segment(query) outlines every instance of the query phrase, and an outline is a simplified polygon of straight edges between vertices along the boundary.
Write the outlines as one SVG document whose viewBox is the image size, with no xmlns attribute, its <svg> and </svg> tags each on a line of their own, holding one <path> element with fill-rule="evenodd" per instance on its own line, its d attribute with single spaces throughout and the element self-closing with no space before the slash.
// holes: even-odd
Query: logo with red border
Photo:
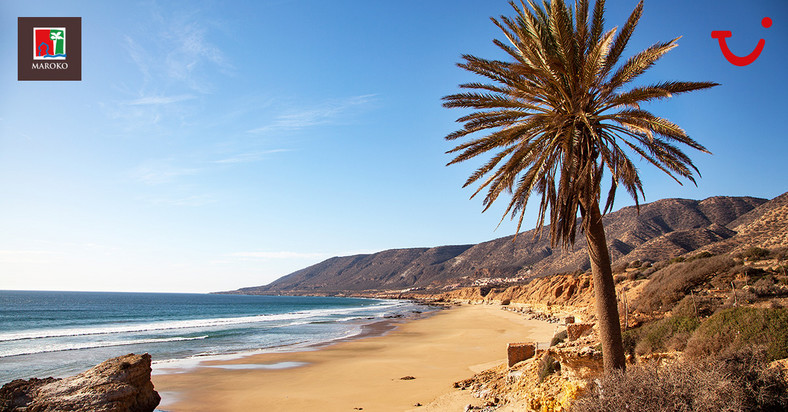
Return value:
<svg viewBox="0 0 788 412">
<path fill-rule="evenodd" d="M 66 60 L 66 27 L 33 27 L 33 36 L 34 40 L 33 57 L 34 60 Z"/>
</svg>

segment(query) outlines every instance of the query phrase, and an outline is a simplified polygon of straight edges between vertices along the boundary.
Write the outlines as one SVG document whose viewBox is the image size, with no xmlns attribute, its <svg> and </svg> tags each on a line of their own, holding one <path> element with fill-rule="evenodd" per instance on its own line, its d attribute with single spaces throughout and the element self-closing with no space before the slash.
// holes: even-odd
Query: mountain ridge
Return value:
<svg viewBox="0 0 788 412">
<path fill-rule="evenodd" d="M 535 229 L 476 244 L 394 249 L 368 254 L 334 257 L 282 277 L 266 285 L 243 288 L 225 293 L 250 294 L 347 294 L 365 292 L 407 290 L 444 290 L 471 285 L 480 281 L 525 282 L 531 279 L 555 274 L 585 271 L 590 267 L 582 234 L 578 236 L 575 245 L 565 250 L 551 247 L 547 227 L 541 237 L 535 237 Z M 701 200 L 670 198 L 639 205 L 626 207 L 604 215 L 603 221 L 614 266 L 637 260 L 658 261 L 701 250 L 715 250 L 713 245 L 734 242 L 739 230 L 758 224 L 763 216 L 769 215 L 772 220 L 780 218 L 783 208 L 788 209 L 788 192 L 771 200 L 747 196 L 716 196 Z M 762 225 L 751 231 L 762 234 Z M 782 241 L 779 235 L 771 243 Z"/>
</svg>

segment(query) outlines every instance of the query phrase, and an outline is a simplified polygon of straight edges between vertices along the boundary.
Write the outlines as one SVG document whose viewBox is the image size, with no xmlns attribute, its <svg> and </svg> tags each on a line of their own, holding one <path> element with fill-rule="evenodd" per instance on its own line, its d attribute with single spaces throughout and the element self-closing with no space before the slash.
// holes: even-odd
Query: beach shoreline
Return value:
<svg viewBox="0 0 788 412">
<path fill-rule="evenodd" d="M 303 342 L 295 344 L 287 344 L 251 349 L 243 351 L 218 354 L 209 354 L 193 356 L 188 358 L 160 360 L 152 362 L 152 376 L 185 373 L 200 367 L 223 368 L 231 368 L 235 365 L 239 365 L 240 361 L 262 355 L 314 351 L 340 343 L 369 337 L 382 336 L 397 328 L 397 325 L 411 321 L 426 318 L 440 310 L 434 310 L 423 311 L 390 317 L 372 321 L 368 319 L 364 321 L 358 321 L 358 330 L 352 334 L 327 340 L 321 340 L 314 342 Z M 257 369 L 270 369 L 262 364 Z M 253 366 L 248 369 L 255 369 Z"/>
<path fill-rule="evenodd" d="M 192 369 L 171 373 L 160 371 L 153 378 L 156 390 L 163 394 L 160 411 L 241 411 L 256 410 L 299 411 L 306 410 L 337 411 L 368 410 L 376 411 L 433 410 L 461 410 L 474 400 L 469 393 L 453 389 L 453 382 L 470 377 L 474 373 L 506 361 L 506 344 L 510 342 L 549 342 L 556 326 L 546 322 L 528 319 L 494 305 L 463 305 L 449 310 L 437 311 L 413 320 L 393 319 L 370 324 L 358 335 L 306 351 L 257 354 L 230 360 L 207 361 Z"/>
</svg>

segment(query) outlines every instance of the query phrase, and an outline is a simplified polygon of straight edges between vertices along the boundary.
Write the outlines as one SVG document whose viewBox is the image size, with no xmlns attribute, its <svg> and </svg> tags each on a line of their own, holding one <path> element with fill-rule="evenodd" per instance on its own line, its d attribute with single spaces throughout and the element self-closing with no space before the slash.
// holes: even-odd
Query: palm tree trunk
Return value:
<svg viewBox="0 0 788 412">
<path fill-rule="evenodd" d="M 609 252 L 607 247 L 604 229 L 598 202 L 594 202 L 587 210 L 587 213 L 584 230 L 587 243 L 587 249 L 592 269 L 592 275 L 595 293 L 595 302 L 599 332 L 602 346 L 604 370 L 609 371 L 616 369 L 625 369 L 625 361 L 615 287 L 613 278 Z"/>
</svg>

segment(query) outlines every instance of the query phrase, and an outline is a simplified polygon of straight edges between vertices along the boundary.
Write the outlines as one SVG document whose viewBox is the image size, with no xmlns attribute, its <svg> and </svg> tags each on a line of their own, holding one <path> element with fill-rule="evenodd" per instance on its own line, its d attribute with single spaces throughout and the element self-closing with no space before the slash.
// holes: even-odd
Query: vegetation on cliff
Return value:
<svg viewBox="0 0 788 412">
<path fill-rule="evenodd" d="M 694 253 L 650 264 L 639 262 L 616 266 L 615 275 L 628 369 L 602 377 L 601 360 L 594 358 L 601 348 L 597 331 L 580 339 L 567 337 L 568 330 L 559 330 L 548 348 L 541 348 L 533 358 L 508 367 L 488 370 L 462 382 L 461 386 L 470 389 L 488 404 L 508 405 L 506 410 L 615 411 L 626 405 L 631 410 L 657 411 L 670 410 L 718 410 L 739 411 L 788 409 L 788 273 L 788 248 L 747 247 L 742 251 L 715 256 L 708 253 Z M 505 304 L 505 308 L 536 319 L 548 318 L 563 328 L 565 318 L 593 320 L 593 313 L 585 308 L 593 301 L 589 273 L 538 278 L 525 285 L 502 288 L 470 288 L 441 295 L 443 299 L 482 304 Z"/>
</svg>

